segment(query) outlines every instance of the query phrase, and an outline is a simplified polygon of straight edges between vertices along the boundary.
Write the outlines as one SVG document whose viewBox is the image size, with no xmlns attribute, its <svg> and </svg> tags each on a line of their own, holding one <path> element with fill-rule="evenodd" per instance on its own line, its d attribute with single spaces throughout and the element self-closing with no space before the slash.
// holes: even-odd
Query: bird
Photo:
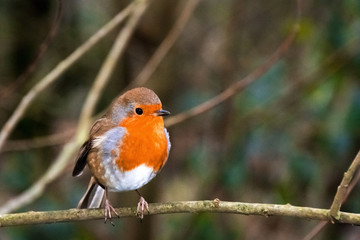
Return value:
<svg viewBox="0 0 360 240">
<path fill-rule="evenodd" d="M 169 111 L 162 109 L 162 104 L 159 98 L 154 91 L 144 87 L 139 87 L 127 91 L 114 100 L 102 118 L 95 121 L 90 130 L 88 138 L 79 149 L 72 175 L 80 177 L 87 165 L 92 175 L 88 187 L 84 195 L 78 204 L 78 208 L 99 208 L 104 205 L 105 222 L 112 217 L 112 212 L 118 216 L 108 197 L 108 192 L 119 192 L 136 190 L 140 198 L 137 207 L 137 216 L 141 219 L 143 219 L 145 209 L 149 213 L 148 204 L 138 190 L 154 178 L 163 167 L 168 158 L 171 145 L 168 132 L 164 125 L 163 117 L 169 115 Z"/>
</svg>

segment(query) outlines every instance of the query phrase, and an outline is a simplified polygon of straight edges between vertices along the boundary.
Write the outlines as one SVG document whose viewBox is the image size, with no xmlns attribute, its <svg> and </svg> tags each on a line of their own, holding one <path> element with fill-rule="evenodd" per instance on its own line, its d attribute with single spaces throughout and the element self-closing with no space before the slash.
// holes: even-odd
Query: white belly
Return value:
<svg viewBox="0 0 360 240">
<path fill-rule="evenodd" d="M 152 168 L 148 167 L 144 164 L 143 164 L 129 171 L 121 172 L 116 168 L 112 167 L 113 171 L 104 173 L 109 181 L 107 182 L 110 183 L 108 186 L 109 191 L 117 192 L 135 190 L 140 188 L 146 184 L 156 176 Z"/>
</svg>

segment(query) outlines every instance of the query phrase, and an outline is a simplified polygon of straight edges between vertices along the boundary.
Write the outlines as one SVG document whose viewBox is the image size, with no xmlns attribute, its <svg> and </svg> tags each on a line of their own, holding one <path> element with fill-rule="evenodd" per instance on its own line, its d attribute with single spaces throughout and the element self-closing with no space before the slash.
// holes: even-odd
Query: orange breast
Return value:
<svg viewBox="0 0 360 240">
<path fill-rule="evenodd" d="M 123 138 L 122 144 L 120 146 L 120 153 L 118 159 L 116 159 L 116 163 L 120 171 L 126 171 L 131 170 L 140 165 L 143 164 L 153 168 L 155 172 L 160 170 L 167 160 L 168 155 L 167 146 L 168 148 L 167 139 L 164 130 L 164 123 L 162 117 L 154 116 L 143 116 L 139 117 L 129 118 L 123 121 L 120 125 L 127 129 L 127 133 Z"/>
</svg>

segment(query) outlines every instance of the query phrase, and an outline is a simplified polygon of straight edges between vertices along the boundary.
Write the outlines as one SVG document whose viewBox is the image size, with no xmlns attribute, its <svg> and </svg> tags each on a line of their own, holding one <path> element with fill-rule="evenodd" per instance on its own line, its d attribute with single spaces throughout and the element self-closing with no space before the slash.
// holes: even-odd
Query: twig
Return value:
<svg viewBox="0 0 360 240">
<path fill-rule="evenodd" d="M 350 166 L 348 170 L 344 174 L 344 176 L 340 184 L 337 189 L 337 191 L 332 204 L 329 212 L 329 216 L 334 220 L 338 220 L 340 218 L 340 214 L 339 212 L 344 199 L 345 199 L 349 185 L 357 169 L 359 168 L 360 164 L 360 151 L 359 151 Z"/>
<path fill-rule="evenodd" d="M 3 149 L 3 152 L 10 151 L 18 151 L 31 149 L 36 148 L 41 148 L 46 146 L 50 146 L 59 145 L 63 144 L 70 140 L 71 136 L 74 134 L 75 130 L 73 127 L 72 129 L 57 133 L 46 136 L 37 137 L 30 139 L 26 139 L 7 141 Z"/>
<path fill-rule="evenodd" d="M 121 54 L 123 48 L 125 48 L 125 43 L 133 31 L 139 18 L 146 8 L 148 2 L 138 1 L 136 7 L 132 13 L 132 17 L 121 31 L 114 44 L 114 46 L 111 50 L 107 59 L 105 62 L 109 61 L 112 63 L 104 64 L 100 71 L 104 73 L 98 75 L 92 87 L 84 104 L 79 122 L 79 126 L 77 134 L 74 139 L 70 143 L 66 144 L 63 150 L 53 164 L 49 168 L 45 174 L 27 190 L 18 196 L 7 201 L 4 205 L 0 207 L 0 213 L 8 213 L 13 211 L 18 208 L 30 203 L 42 193 L 47 184 L 48 184 L 57 178 L 65 168 L 73 155 L 79 148 L 82 142 L 85 140 L 87 132 L 89 128 L 92 111 L 102 90 L 110 75 L 112 66 L 118 57 L 113 54 Z M 105 71 L 104 68 L 108 69 L 109 72 Z"/>
<path fill-rule="evenodd" d="M 173 27 L 151 58 L 147 63 L 138 76 L 130 83 L 129 88 L 136 86 L 141 86 L 146 83 L 157 68 L 175 42 L 178 38 L 181 32 L 182 32 L 191 16 L 199 2 L 199 0 L 188 0 L 182 12 L 176 21 Z"/>
<path fill-rule="evenodd" d="M 288 37 L 287 37 L 270 57 L 260 66 L 248 75 L 242 79 L 234 83 L 218 95 L 197 106 L 196 106 L 189 110 L 166 119 L 165 123 L 167 127 L 177 124 L 189 118 L 193 117 L 210 110 L 221 103 L 232 97 L 237 93 L 238 93 L 254 82 L 261 76 L 267 72 L 286 52 L 294 40 L 296 35 L 300 28 L 299 24 L 296 23 Z"/>
<path fill-rule="evenodd" d="M 65 59 L 58 64 L 55 68 L 42 79 L 24 96 L 19 104 L 11 116 L 4 125 L 1 130 L 0 135 L 0 151 L 9 135 L 34 99 L 38 96 L 39 93 L 45 89 L 67 70 L 70 67 L 82 56 L 94 46 L 98 42 L 108 34 L 112 30 L 126 18 L 131 11 L 134 5 L 133 3 L 124 9 L 105 25 L 100 29 L 97 32 Z"/>
<path fill-rule="evenodd" d="M 324 221 L 319 223 L 302 239 L 305 240 L 310 240 L 312 239 L 323 230 L 323 228 L 327 225 L 328 221 Z M 346 201 L 349 195 L 360 179 L 360 172 L 358 169 L 355 176 L 353 179 L 349 185 L 349 186 L 345 195 L 342 201 L 342 204 Z"/>
<path fill-rule="evenodd" d="M 355 176 L 349 185 L 349 186 L 342 202 L 342 204 L 346 201 L 353 189 L 359 181 L 360 179 L 360 173 L 359 169 L 358 169 Z"/>
<path fill-rule="evenodd" d="M 289 204 L 284 205 L 252 203 L 231 202 L 216 200 L 194 201 L 189 201 L 162 203 L 155 203 L 149 204 L 149 215 L 169 214 L 180 213 L 229 213 L 245 215 L 257 215 L 266 217 L 277 216 L 297 217 L 298 218 L 313 220 L 328 220 L 329 210 L 316 208 L 293 206 Z M 45 212 L 30 212 L 0 215 L 0 227 L 15 226 L 30 224 L 38 224 L 64 222 L 85 221 L 85 220 L 104 219 L 104 214 L 103 209 L 71 209 Z M 341 212 L 339 214 L 339 222 L 343 223 L 360 225 L 360 214 Z M 137 207 L 125 207 L 115 209 L 120 217 L 137 217 Z"/>
<path fill-rule="evenodd" d="M 38 65 L 44 54 L 48 48 L 49 45 L 54 38 L 57 32 L 58 28 L 59 27 L 62 14 L 62 0 L 57 0 L 58 6 L 57 4 L 57 9 L 55 17 L 52 23 L 49 31 L 47 35 L 41 44 L 37 53 L 37 54 L 33 60 L 27 68 L 24 73 L 23 73 L 8 86 L 0 92 L 0 97 L 2 102 L 7 97 L 20 85 L 32 74 Z"/>
<path fill-rule="evenodd" d="M 310 240 L 312 239 L 319 234 L 322 229 L 327 225 L 328 221 L 321 221 L 302 239 L 305 240 Z"/>
</svg>

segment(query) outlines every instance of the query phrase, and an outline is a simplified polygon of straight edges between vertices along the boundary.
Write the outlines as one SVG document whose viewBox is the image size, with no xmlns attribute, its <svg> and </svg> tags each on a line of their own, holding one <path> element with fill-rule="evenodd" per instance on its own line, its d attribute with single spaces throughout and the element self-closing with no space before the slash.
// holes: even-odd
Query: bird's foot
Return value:
<svg viewBox="0 0 360 240">
<path fill-rule="evenodd" d="M 137 216 L 142 220 L 144 216 L 144 211 L 145 209 L 148 213 L 149 215 L 149 209 L 148 204 L 145 199 L 141 196 L 140 197 L 137 208 Z"/>
<path fill-rule="evenodd" d="M 105 222 L 103 223 L 106 223 L 109 218 L 110 223 L 114 226 L 114 224 L 111 219 L 112 217 L 111 211 L 112 212 L 118 217 L 120 216 L 118 214 L 108 199 L 105 199 L 105 208 L 104 206 L 105 214 Z"/>
</svg>

